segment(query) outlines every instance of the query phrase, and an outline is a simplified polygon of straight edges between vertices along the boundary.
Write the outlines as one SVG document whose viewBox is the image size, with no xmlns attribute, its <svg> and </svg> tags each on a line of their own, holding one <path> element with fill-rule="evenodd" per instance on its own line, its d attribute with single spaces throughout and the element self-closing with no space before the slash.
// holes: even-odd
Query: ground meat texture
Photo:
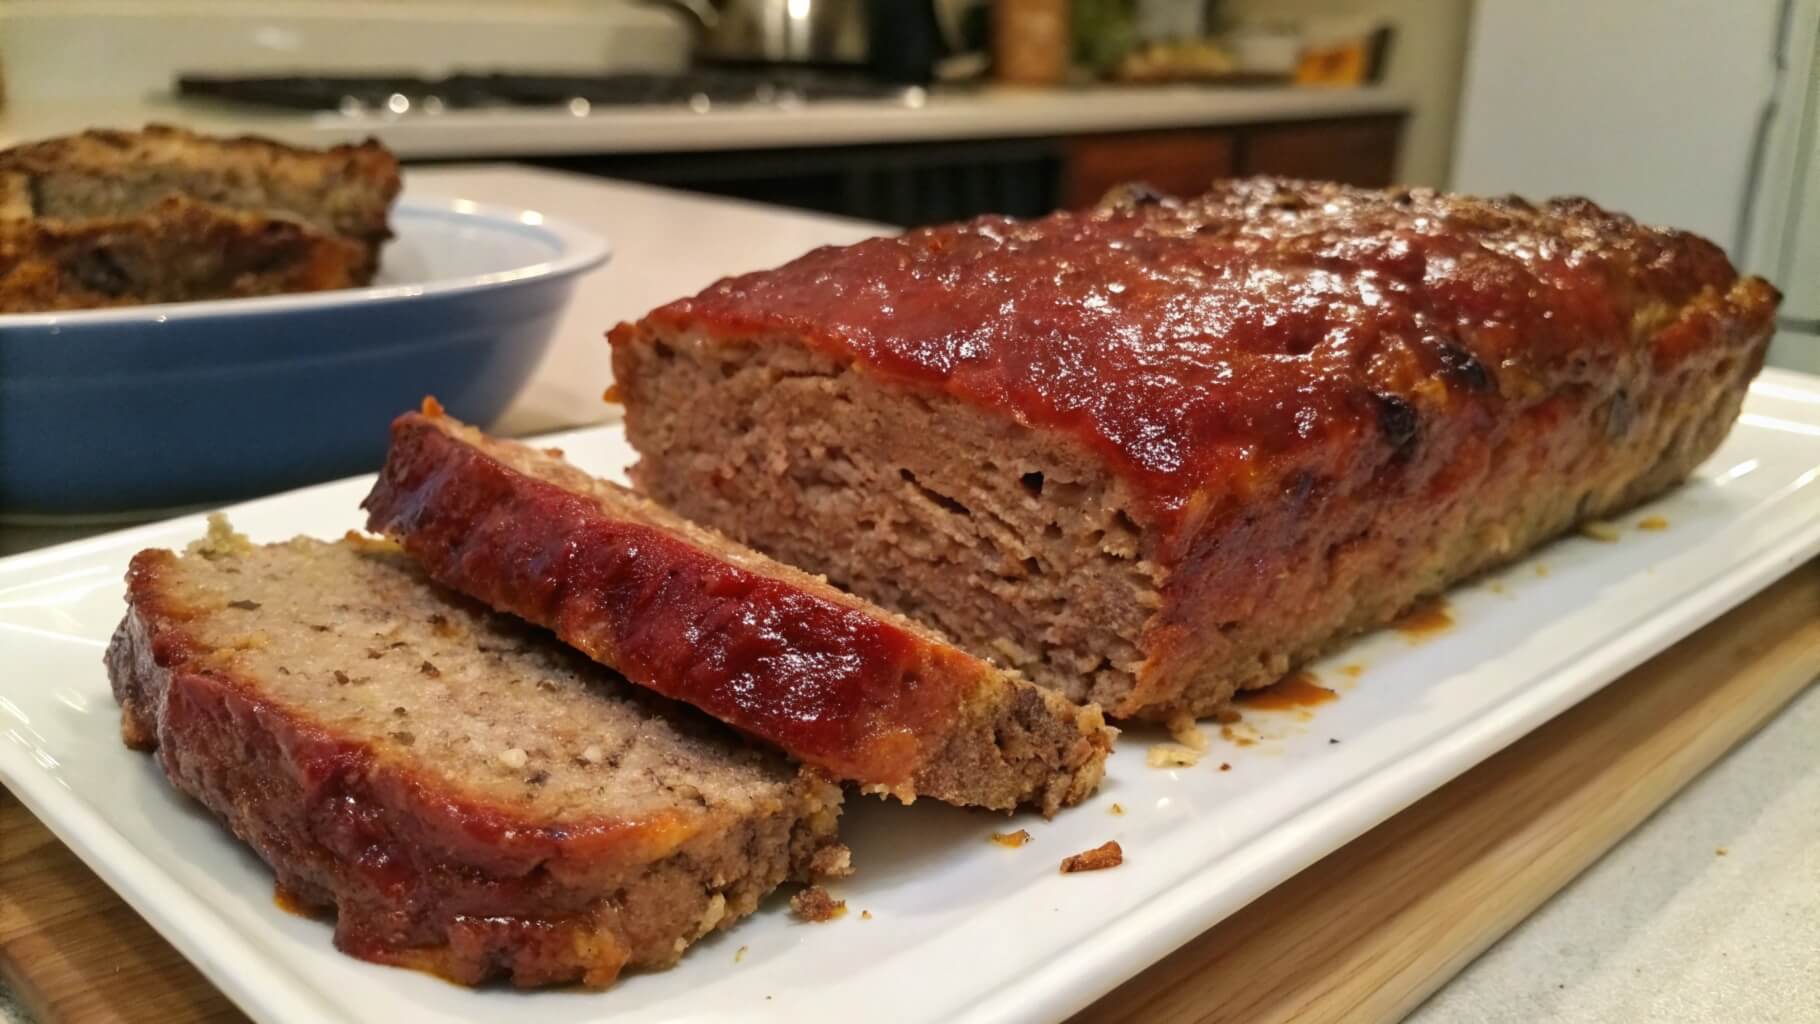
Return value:
<svg viewBox="0 0 1820 1024">
<path fill-rule="evenodd" d="M 353 538 L 333 545 L 307 539 L 257 548 L 220 524 L 182 556 L 158 549 L 135 556 L 128 578 L 128 612 L 106 654 L 127 745 L 152 751 L 172 785 L 199 800 L 272 867 L 281 891 L 303 910 L 334 910 L 336 946 L 365 959 L 422 968 L 470 985 L 501 976 L 518 985 L 611 984 L 623 970 L 668 967 L 697 938 L 741 919 L 780 883 L 846 873 L 847 852 L 834 835 L 842 792 L 821 774 L 797 768 L 695 712 L 632 686 L 541 633 L 440 589 L 390 544 Z"/>
<path fill-rule="evenodd" d="M 1763 280 L 1739 277 L 1716 246 L 1684 233 L 1652 229 L 1578 199 L 1541 204 L 1257 179 L 1222 184 L 1197 201 L 1126 202 L 1024 222 L 993 217 L 813 252 L 779 269 L 729 279 L 611 332 L 638 486 L 685 515 L 935 626 L 975 652 L 1123 716 L 1206 715 L 1458 580 L 1672 487 L 1723 440 L 1762 361 L 1779 295 Z"/>
<path fill-rule="evenodd" d="M 801 920 L 813 923 L 822 923 L 838 919 L 846 914 L 846 901 L 835 898 L 820 886 L 809 886 L 794 895 L 790 902 L 792 913 Z"/>
<path fill-rule="evenodd" d="M 1089 795 L 1098 783 L 1113 736 L 1098 710 L 1012 677 L 916 624 L 693 524 L 621 486 L 589 477 L 547 451 L 490 438 L 433 410 L 399 418 L 386 464 L 367 502 L 370 528 L 394 535 L 439 581 L 538 624 L 635 682 L 690 704 L 839 778 L 908 800 L 920 795 L 1006 811 L 1028 804 L 1048 815 Z"/>
</svg>

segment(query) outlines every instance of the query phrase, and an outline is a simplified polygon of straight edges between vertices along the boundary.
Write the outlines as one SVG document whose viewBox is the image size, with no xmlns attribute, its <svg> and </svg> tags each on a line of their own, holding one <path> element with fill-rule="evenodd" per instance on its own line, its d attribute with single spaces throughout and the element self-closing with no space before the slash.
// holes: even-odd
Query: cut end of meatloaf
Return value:
<svg viewBox="0 0 1820 1024">
<path fill-rule="evenodd" d="M 335 910 L 337 947 L 361 958 L 427 969 L 464 984 L 502 976 L 521 986 L 574 982 L 605 987 L 624 969 L 665 968 L 693 941 L 750 913 L 779 883 L 845 873 L 847 853 L 834 836 L 841 791 L 820 773 L 796 768 L 689 709 L 639 690 L 539 632 L 434 586 L 394 545 L 360 538 L 254 546 L 219 521 L 183 555 L 152 549 L 135 557 L 128 578 L 128 613 L 106 654 L 128 745 L 152 750 L 173 786 L 199 800 L 272 866 L 280 886 L 309 908 Z"/>
<path fill-rule="evenodd" d="M 355 276 L 364 285 L 378 266 L 379 247 L 392 235 L 388 225 L 390 207 L 402 187 L 397 158 L 376 141 L 318 149 L 297 148 L 258 137 L 216 138 L 157 123 L 138 131 L 95 130 L 0 150 L 0 220 L 26 218 L 77 221 L 131 217 L 149 211 L 174 194 L 229 210 L 292 219 L 353 242 L 361 249 Z"/>
<path fill-rule="evenodd" d="M 1763 356 L 1779 295 L 1763 280 L 1739 276 L 1716 245 L 1568 198 L 1541 203 L 1266 179 L 1220 182 L 1206 196 L 1180 202 L 1130 194 L 1106 207 L 1023 221 L 993 216 L 813 251 L 783 267 L 727 279 L 612 331 L 616 391 L 641 460 L 629 473 L 642 490 L 679 513 L 941 629 L 970 650 L 1119 716 L 1205 715 L 1457 581 L 1675 485 L 1724 439 Z"/>
<path fill-rule="evenodd" d="M 1113 736 L 1096 706 L 1079 706 L 964 653 L 923 627 L 696 526 L 626 488 L 591 477 L 550 453 L 493 438 L 434 412 L 400 417 L 387 462 L 366 504 L 371 529 L 393 535 L 439 582 L 553 630 L 559 637 L 636 682 L 694 706 L 842 779 L 907 800 L 923 795 L 959 804 L 1007 810 L 1027 804 L 1049 814 L 1088 795 L 1097 786 Z"/>
<path fill-rule="evenodd" d="M 937 628 L 974 652 L 1073 699 L 1116 708 L 1126 699 L 1144 660 L 1143 629 L 1163 603 L 1164 568 L 1147 553 L 1129 490 L 1092 459 L 1038 430 L 993 418 L 943 395 L 891 390 L 877 378 L 814 349 L 781 343 L 746 342 L 654 327 L 615 351 L 616 380 L 629 410 L 627 433 L 644 458 L 629 471 L 641 489 L 671 509 L 789 563 L 824 573 L 836 584 Z"/>
<path fill-rule="evenodd" d="M 364 281 L 366 253 L 358 244 L 295 221 L 223 208 L 174 196 L 130 215 L 79 220 L 0 220 L 0 313 L 38 312 L 310 292 L 351 287 Z"/>
</svg>

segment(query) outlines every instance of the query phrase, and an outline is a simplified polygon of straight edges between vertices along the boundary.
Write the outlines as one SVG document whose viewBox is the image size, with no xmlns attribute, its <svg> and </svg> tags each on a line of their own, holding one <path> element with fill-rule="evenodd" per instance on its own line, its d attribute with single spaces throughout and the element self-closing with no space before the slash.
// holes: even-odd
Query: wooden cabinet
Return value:
<svg viewBox="0 0 1820 1024">
<path fill-rule="evenodd" d="M 1329 180 L 1358 186 L 1384 187 L 1393 183 L 1402 119 L 1399 115 L 1261 126 L 1243 129 L 1237 145 L 1236 173 L 1243 175 L 1266 174 L 1308 179 Z"/>
<path fill-rule="evenodd" d="M 914 227 L 992 213 L 1036 217 L 1057 209 L 1090 207 L 1115 185 L 1139 181 L 1168 194 L 1190 196 L 1204 192 L 1215 179 L 1247 174 L 1274 174 L 1374 186 L 1392 182 L 1403 117 L 1377 115 L 1292 122 L 1275 122 L 1075 135 L 927 141 L 738 150 L 611 154 L 539 160 L 549 166 Z"/>
<path fill-rule="evenodd" d="M 1216 178 L 1261 174 L 1331 181 L 1379 188 L 1393 183 L 1403 117 L 1392 115 L 1185 130 L 1121 132 L 1072 137 L 1064 140 L 1063 183 L 1060 192 L 1063 205 L 1074 209 L 1093 205 L 1111 186 L 1140 181 L 1170 195 L 1198 195 Z"/>
<path fill-rule="evenodd" d="M 1074 137 L 1067 140 L 1062 204 L 1070 209 L 1091 206 L 1115 185 L 1141 181 L 1169 195 L 1190 196 L 1204 192 L 1213 180 L 1235 174 L 1234 139 L 1230 130 L 1193 130 L 1117 133 Z"/>
</svg>

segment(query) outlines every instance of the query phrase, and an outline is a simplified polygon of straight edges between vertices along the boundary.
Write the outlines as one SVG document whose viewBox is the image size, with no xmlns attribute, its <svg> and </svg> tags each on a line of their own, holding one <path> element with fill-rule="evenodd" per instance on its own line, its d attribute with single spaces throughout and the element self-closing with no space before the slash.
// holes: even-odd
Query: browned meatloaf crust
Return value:
<svg viewBox="0 0 1820 1024">
<path fill-rule="evenodd" d="M 842 796 L 837 785 L 811 770 L 794 768 L 695 712 L 631 686 L 542 634 L 436 587 L 392 544 L 353 537 L 335 545 L 307 539 L 256 548 L 218 521 L 186 555 L 152 549 L 135 556 L 128 577 L 128 611 L 106 655 L 128 746 L 152 750 L 172 785 L 200 801 L 272 866 L 282 890 L 305 907 L 336 912 L 336 946 L 365 959 L 426 969 L 467 984 L 502 975 L 521 986 L 574 981 L 605 987 L 625 968 L 666 968 L 695 940 L 746 915 L 782 881 L 845 872 L 847 854 L 833 834 Z"/>
<path fill-rule="evenodd" d="M 778 269 L 729 279 L 611 332 L 638 485 L 678 512 L 942 629 L 970 648 L 1117 715 L 1205 714 L 1434 592 L 1594 517 L 1606 516 L 1673 486 L 1722 441 L 1762 360 L 1779 295 L 1762 279 L 1739 277 L 1718 247 L 1687 233 L 1649 228 L 1583 200 L 1522 201 L 1257 179 L 1223 183 L 1195 201 L 1127 200 L 1026 222 L 992 217 L 812 252 Z"/>
<path fill-rule="evenodd" d="M 379 247 L 390 237 L 389 210 L 401 187 L 398 162 L 388 150 L 374 141 L 319 150 L 293 147 L 258 137 L 216 138 L 154 123 L 137 132 L 100 130 L 26 144 L 0 152 L 0 220 L 36 218 L 64 221 L 123 218 L 146 213 L 173 194 L 233 211 L 290 219 L 355 243 L 361 250 L 350 274 L 357 283 L 366 284 L 379 264 Z"/>
<path fill-rule="evenodd" d="M 291 220 L 230 210 L 173 196 L 132 215 L 71 220 L 0 220 L 0 313 L 39 312 L 315 291 L 350 287 L 360 283 L 365 252 L 360 245 Z"/>
<path fill-rule="evenodd" d="M 691 704 L 840 778 L 908 800 L 920 794 L 951 802 L 1007 810 L 1026 803 L 1048 813 L 1089 796 L 1100 779 L 1112 737 L 1097 707 L 1080 707 L 958 650 L 921 627 L 682 520 L 621 486 L 589 477 L 548 452 L 487 437 L 433 409 L 427 414 L 409 414 L 394 422 L 391 452 L 366 505 L 371 529 L 391 534 L 438 580 L 499 609 L 552 629 L 562 639 L 642 685 Z"/>
</svg>

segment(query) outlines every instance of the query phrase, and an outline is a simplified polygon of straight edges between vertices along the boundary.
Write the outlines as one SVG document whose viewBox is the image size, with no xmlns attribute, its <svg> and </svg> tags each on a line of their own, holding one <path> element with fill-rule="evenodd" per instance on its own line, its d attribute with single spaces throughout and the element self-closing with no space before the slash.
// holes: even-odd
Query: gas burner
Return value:
<svg viewBox="0 0 1820 1024">
<path fill-rule="evenodd" d="M 849 74 L 798 69 L 704 69 L 671 75 L 639 73 L 584 75 L 462 73 L 436 79 L 405 75 L 346 76 L 342 75 L 262 77 L 183 75 L 178 77 L 178 95 L 310 111 L 338 111 L 349 116 L 435 115 L 447 110 L 494 108 L 564 110 L 583 117 L 599 107 L 680 106 L 702 113 L 720 106 L 752 105 L 786 107 L 829 99 L 884 99 L 905 102 L 905 88 Z"/>
</svg>

